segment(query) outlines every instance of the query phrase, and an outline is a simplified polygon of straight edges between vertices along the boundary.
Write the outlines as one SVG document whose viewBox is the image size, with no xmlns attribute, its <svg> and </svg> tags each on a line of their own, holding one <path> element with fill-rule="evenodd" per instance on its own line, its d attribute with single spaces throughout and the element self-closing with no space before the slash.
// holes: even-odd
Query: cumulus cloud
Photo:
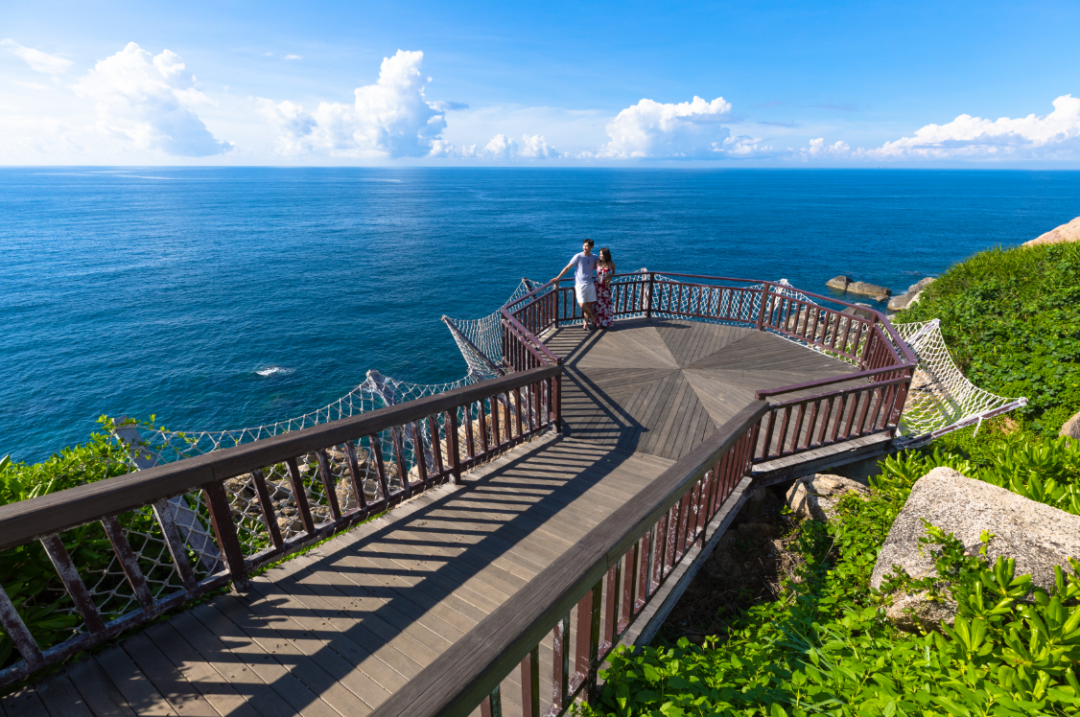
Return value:
<svg viewBox="0 0 1080 717">
<path fill-rule="evenodd" d="M 709 102 L 695 95 L 692 101 L 679 103 L 659 103 L 647 98 L 621 111 L 605 128 L 611 140 L 592 156 L 621 159 L 651 158 L 674 159 L 714 159 L 756 156 L 769 151 L 769 147 L 761 147 L 759 139 L 746 136 L 733 136 L 729 128 L 723 125 L 733 119 L 731 104 L 720 97 Z"/>
<path fill-rule="evenodd" d="M 192 108 L 211 105 L 209 100 L 196 86 L 195 77 L 186 71 L 185 65 L 180 57 L 167 49 L 155 57 L 132 41 L 121 51 L 97 63 L 94 69 L 72 86 L 77 95 L 93 102 L 97 112 L 99 129 L 110 137 L 125 139 L 140 149 L 156 149 L 172 156 L 202 157 L 219 154 L 232 149 L 232 145 L 215 138 Z"/>
<path fill-rule="evenodd" d="M 25 47 L 11 39 L 0 40 L 0 45 L 8 48 L 10 52 L 27 62 L 32 69 L 38 72 L 55 76 L 66 73 L 74 63 L 70 60 L 51 55 L 35 49 Z"/>
<path fill-rule="evenodd" d="M 298 60 L 302 59 L 302 56 L 295 54 L 287 54 L 289 55 L 285 55 L 284 59 L 288 61 L 294 60 Z"/>
<path fill-rule="evenodd" d="M 312 113 L 305 112 L 301 106 L 290 102 L 275 103 L 269 100 L 259 99 L 260 112 L 279 130 L 278 151 L 289 154 L 312 153 L 346 157 L 421 157 L 445 152 L 445 144 L 439 140 L 446 125 L 444 115 L 447 107 L 425 100 L 425 80 L 420 71 L 424 53 L 399 50 L 393 57 L 383 59 L 377 84 L 356 88 L 354 104 L 322 102 Z"/>
<path fill-rule="evenodd" d="M 851 152 L 849 145 L 842 141 L 838 141 L 830 145 L 825 144 L 824 138 L 819 138 L 815 139 L 811 139 L 808 147 L 800 150 L 800 154 L 804 160 L 811 159 L 840 158 L 850 156 Z"/>
<path fill-rule="evenodd" d="M 523 135 L 520 143 L 501 134 L 497 134 L 484 148 L 483 155 L 491 159 L 506 161 L 520 159 L 546 159 L 559 157 L 558 151 L 547 143 L 544 137 L 539 135 Z"/>
<path fill-rule="evenodd" d="M 877 159 L 925 158 L 930 159 L 1030 159 L 1070 157 L 1080 155 L 1080 98 L 1065 95 L 1053 100 L 1054 111 L 1046 115 L 1038 116 L 1034 114 L 1015 119 L 1004 117 L 993 121 L 964 114 L 944 125 L 931 124 L 923 127 L 912 136 L 884 143 L 881 147 L 864 152 L 868 156 Z"/>
</svg>

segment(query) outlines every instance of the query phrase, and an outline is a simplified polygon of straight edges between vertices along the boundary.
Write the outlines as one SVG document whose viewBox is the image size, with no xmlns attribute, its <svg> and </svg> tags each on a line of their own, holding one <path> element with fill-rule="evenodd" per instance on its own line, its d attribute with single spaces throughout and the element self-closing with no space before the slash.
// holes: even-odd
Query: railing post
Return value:
<svg viewBox="0 0 1080 717">
<path fill-rule="evenodd" d="M 649 273 L 649 282 L 643 297 L 645 305 L 645 313 L 646 319 L 651 319 L 652 311 L 652 300 L 654 288 L 655 277 L 655 273 Z"/>
<path fill-rule="evenodd" d="M 562 374 L 561 371 L 553 377 L 553 389 L 552 402 L 556 431 L 562 433 L 562 411 L 561 398 Z M 557 366 L 562 366 L 562 358 L 557 359 Z"/>
<path fill-rule="evenodd" d="M 876 328 L 877 318 L 875 315 L 873 322 L 868 326 L 867 337 L 865 341 L 860 359 L 860 370 L 867 370 L 871 346 L 876 334 L 875 330 Z M 866 325 L 860 322 L 861 325 L 866 326 Z"/>
<path fill-rule="evenodd" d="M 219 546 L 227 564 L 234 587 L 239 590 L 246 590 L 249 586 L 247 568 L 224 488 L 220 482 L 214 481 L 201 486 L 206 495 L 213 529 Z"/>
<path fill-rule="evenodd" d="M 451 483 L 457 485 L 462 483 L 460 464 L 460 459 L 458 443 L 458 435 L 457 408 L 447 411 L 447 450 L 451 473 Z"/>
<path fill-rule="evenodd" d="M 762 331 L 764 328 L 767 302 L 770 297 L 770 290 L 771 284 L 768 282 L 763 282 L 762 291 L 762 295 L 759 308 L 759 314 L 757 318 L 756 327 L 757 331 Z"/>
</svg>

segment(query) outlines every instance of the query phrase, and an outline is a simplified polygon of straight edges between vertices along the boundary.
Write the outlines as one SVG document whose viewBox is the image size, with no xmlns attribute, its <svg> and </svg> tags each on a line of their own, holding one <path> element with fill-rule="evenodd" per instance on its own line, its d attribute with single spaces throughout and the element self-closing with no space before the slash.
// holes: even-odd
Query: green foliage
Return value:
<svg viewBox="0 0 1080 717">
<path fill-rule="evenodd" d="M 1016 576 L 1013 561 L 1001 559 L 989 565 L 984 552 L 971 557 L 956 539 L 931 526 L 924 544 L 935 553 L 938 580 L 915 581 L 900 574 L 890 578 L 884 588 L 926 589 L 959 605 L 955 624 L 927 634 L 904 633 L 883 618 L 889 596 L 868 586 L 877 555 L 914 482 L 935 466 L 947 466 L 984 480 L 1055 500 L 1057 488 L 1080 485 L 1076 450 L 1060 442 L 1038 442 L 1029 438 L 994 453 L 982 464 L 954 451 L 910 452 L 884 460 L 868 502 L 849 495 L 840 502 L 837 519 L 827 524 L 804 522 L 794 545 L 805 561 L 797 580 L 787 583 L 782 599 L 748 609 L 722 645 L 714 638 L 699 647 L 682 640 L 676 645 L 616 651 L 605 674 L 605 686 L 598 704 L 578 708 L 584 716 L 615 715 L 729 715 L 733 716 L 874 715 L 1075 715 L 1080 707 L 1080 578 L 1059 570 L 1053 591 L 1032 590 L 1030 576 Z"/>
<path fill-rule="evenodd" d="M 41 544 L 37 541 L 0 552 L 0 582 L 42 650 L 69 637 L 81 621 L 77 614 Z M 38 464 L 13 463 L 6 457 L 0 461 L 0 504 L 9 504 L 130 472 L 126 449 L 107 433 L 94 433 L 86 443 L 66 448 Z M 62 539 L 77 567 L 86 573 L 102 572 L 112 559 L 112 549 L 100 525 L 95 523 L 68 531 Z M 7 635 L 0 631 L 0 667 L 10 664 L 17 656 Z M 126 524 L 139 519 L 136 513 L 125 518 Z"/>
<path fill-rule="evenodd" d="M 925 291 L 919 303 L 899 314 L 898 322 L 942 319 L 942 332 L 961 370 L 977 385 L 1002 396 L 1027 396 L 1031 403 L 1022 413 L 1033 430 L 1053 435 L 1080 405 L 1080 246 L 1076 243 L 984 251 L 954 266 Z"/>
</svg>

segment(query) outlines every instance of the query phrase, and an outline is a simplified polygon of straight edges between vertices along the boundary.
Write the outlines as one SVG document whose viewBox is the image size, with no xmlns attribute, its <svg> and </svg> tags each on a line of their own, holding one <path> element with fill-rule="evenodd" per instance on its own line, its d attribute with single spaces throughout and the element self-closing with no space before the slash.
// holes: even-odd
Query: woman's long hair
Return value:
<svg viewBox="0 0 1080 717">
<path fill-rule="evenodd" d="M 610 249 L 605 247 L 600 249 L 598 255 L 600 260 L 607 265 L 614 266 L 613 259 L 612 261 Z"/>
</svg>

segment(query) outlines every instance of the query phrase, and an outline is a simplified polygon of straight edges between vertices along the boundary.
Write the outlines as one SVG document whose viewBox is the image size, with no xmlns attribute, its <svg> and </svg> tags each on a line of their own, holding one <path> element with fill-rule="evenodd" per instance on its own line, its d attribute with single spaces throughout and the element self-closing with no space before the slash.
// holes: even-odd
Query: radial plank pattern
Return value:
<svg viewBox="0 0 1080 717">
<path fill-rule="evenodd" d="M 563 412 L 569 434 L 577 438 L 611 444 L 627 449 L 678 460 L 754 399 L 756 390 L 790 385 L 852 373 L 854 367 L 774 335 L 746 328 L 686 321 L 641 320 L 619 323 L 615 329 L 586 335 L 579 327 L 560 329 L 545 339 L 547 344 L 564 359 Z M 814 391 L 803 391 L 791 396 L 807 395 Z"/>
</svg>

